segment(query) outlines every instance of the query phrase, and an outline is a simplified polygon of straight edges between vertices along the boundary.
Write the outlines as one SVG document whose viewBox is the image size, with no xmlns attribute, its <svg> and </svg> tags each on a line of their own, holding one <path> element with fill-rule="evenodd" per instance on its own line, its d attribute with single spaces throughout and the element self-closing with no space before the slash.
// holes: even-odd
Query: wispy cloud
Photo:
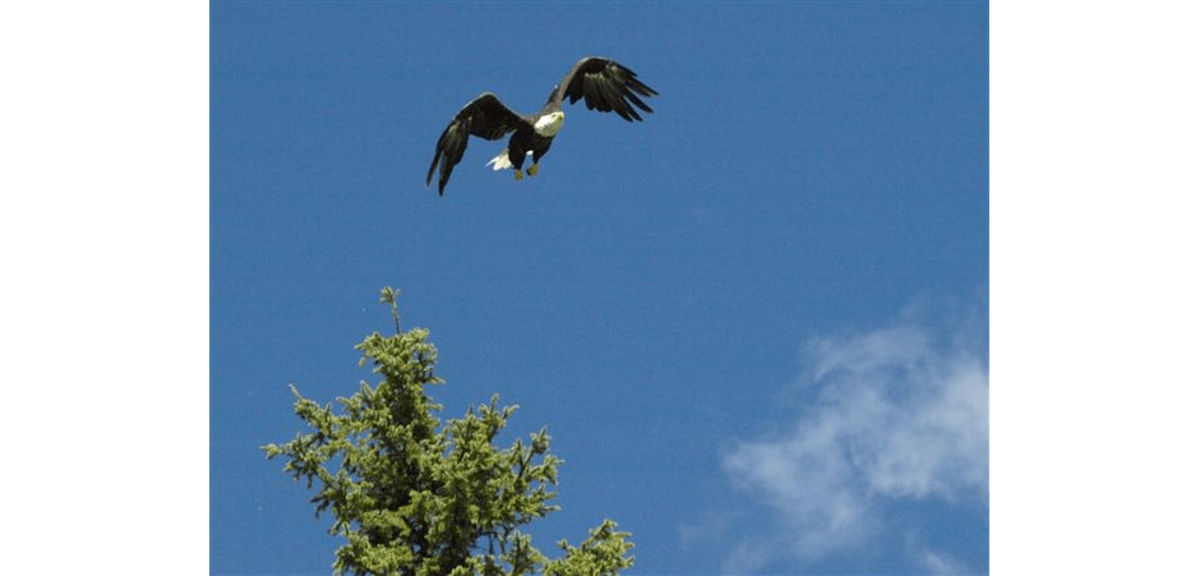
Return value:
<svg viewBox="0 0 1200 576">
<path fill-rule="evenodd" d="M 804 346 L 804 372 L 797 390 L 815 401 L 801 409 L 795 420 L 760 438 L 734 442 L 722 453 L 722 467 L 734 486 L 758 499 L 770 512 L 769 527 L 733 547 L 724 564 L 727 573 L 748 573 L 784 562 L 802 566 L 832 554 L 862 552 L 884 533 L 896 530 L 888 512 L 903 503 L 937 501 L 944 505 L 986 507 L 988 494 L 988 375 L 984 353 L 937 340 L 931 330 L 904 324 L 849 337 L 817 339 Z M 909 566 L 937 573 L 963 570 L 949 555 L 912 544 L 922 539 L 909 537 L 904 548 Z"/>
<path fill-rule="evenodd" d="M 913 553 L 922 566 L 926 569 L 928 574 L 940 576 L 944 575 L 949 576 L 966 574 L 969 572 L 947 554 L 933 552 L 928 550 L 921 550 Z"/>
</svg>

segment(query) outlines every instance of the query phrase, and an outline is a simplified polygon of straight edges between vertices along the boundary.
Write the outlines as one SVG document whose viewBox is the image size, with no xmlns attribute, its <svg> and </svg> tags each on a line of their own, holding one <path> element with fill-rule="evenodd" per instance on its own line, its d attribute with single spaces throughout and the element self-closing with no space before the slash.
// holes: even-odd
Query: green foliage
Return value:
<svg viewBox="0 0 1200 576">
<path fill-rule="evenodd" d="M 564 558 L 548 562 L 544 571 L 544 576 L 597 576 L 617 574 L 617 569 L 632 567 L 633 558 L 625 555 L 632 549 L 634 544 L 624 539 L 632 535 L 627 532 L 619 532 L 615 530 L 617 524 L 611 520 L 605 519 L 601 526 L 591 530 L 589 538 L 585 540 L 580 548 L 571 547 L 566 540 L 559 541 L 558 546 L 567 553 Z"/>
<path fill-rule="evenodd" d="M 355 348 L 362 352 L 361 367 L 369 363 L 384 378 L 373 387 L 364 381 L 350 398 L 338 398 L 340 413 L 304 397 L 293 387 L 296 414 L 312 429 L 281 445 L 271 444 L 262 447 L 268 458 L 286 457 L 284 472 L 318 490 L 312 499 L 318 516 L 328 509 L 335 519 L 329 533 L 343 536 L 348 542 L 337 550 L 333 567 L 337 574 L 396 574 L 418 576 L 518 575 L 542 572 L 547 576 L 601 576 L 632 566 L 630 533 L 615 531 L 616 523 L 606 519 L 577 549 L 559 541 L 565 556 L 552 561 L 538 551 L 518 528 L 559 508 L 552 504 L 560 459 L 549 452 L 550 438 L 545 428 L 503 449 L 492 444 L 518 406 L 499 406 L 499 395 L 493 395 L 489 403 L 468 409 L 462 418 L 441 423 L 435 414 L 443 408 L 428 397 L 425 387 L 444 383 L 433 373 L 438 351 L 427 341 L 428 330 L 414 329 L 402 334 L 396 300 L 400 292 L 385 287 L 380 301 L 391 304 L 398 334 L 386 337 L 374 332 Z"/>
</svg>

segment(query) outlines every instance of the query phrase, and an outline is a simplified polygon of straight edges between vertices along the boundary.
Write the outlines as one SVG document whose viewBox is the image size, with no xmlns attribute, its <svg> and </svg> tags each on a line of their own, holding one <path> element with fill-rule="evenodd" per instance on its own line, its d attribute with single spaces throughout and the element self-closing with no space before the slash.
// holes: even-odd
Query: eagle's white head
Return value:
<svg viewBox="0 0 1200 576">
<path fill-rule="evenodd" d="M 534 129 L 537 134 L 543 137 L 553 137 L 561 128 L 566 114 L 560 110 L 540 117 L 535 123 Z"/>
</svg>

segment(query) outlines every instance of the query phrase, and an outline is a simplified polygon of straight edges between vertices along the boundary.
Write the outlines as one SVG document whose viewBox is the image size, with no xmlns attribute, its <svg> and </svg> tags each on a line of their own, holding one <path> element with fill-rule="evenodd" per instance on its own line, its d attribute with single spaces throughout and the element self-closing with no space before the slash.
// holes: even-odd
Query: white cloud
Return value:
<svg viewBox="0 0 1200 576">
<path fill-rule="evenodd" d="M 923 567 L 931 574 L 936 575 L 957 575 L 966 573 L 964 568 L 946 554 L 935 553 L 931 551 L 926 550 L 919 553 L 918 558 Z"/>
<path fill-rule="evenodd" d="M 737 488 L 756 497 L 771 510 L 773 523 L 768 535 L 757 534 L 752 542 L 737 544 L 724 563 L 727 573 L 747 573 L 779 561 L 806 563 L 831 554 L 866 550 L 887 524 L 889 506 L 901 502 L 923 502 L 935 498 L 945 503 L 986 507 L 988 495 L 988 375 L 983 355 L 963 349 L 940 350 L 930 332 L 912 325 L 878 330 L 856 337 L 820 339 L 805 346 L 805 374 L 800 383 L 816 400 L 779 432 L 759 439 L 736 442 L 722 454 L 722 468 Z M 950 557 L 923 549 L 909 551 L 910 559 L 923 569 L 938 572 L 961 569 Z"/>
</svg>

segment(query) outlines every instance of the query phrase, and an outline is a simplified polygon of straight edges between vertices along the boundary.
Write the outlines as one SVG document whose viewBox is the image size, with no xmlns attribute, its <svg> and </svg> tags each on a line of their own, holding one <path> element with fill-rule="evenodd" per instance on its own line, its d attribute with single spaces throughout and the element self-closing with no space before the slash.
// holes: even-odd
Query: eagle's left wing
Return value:
<svg viewBox="0 0 1200 576">
<path fill-rule="evenodd" d="M 633 106 L 647 112 L 654 111 L 637 96 L 650 97 L 659 93 L 637 79 L 636 73 L 613 60 L 597 57 L 589 57 L 578 61 L 551 93 L 548 102 L 556 102 L 560 107 L 567 98 L 572 105 L 582 97 L 588 109 L 604 112 L 615 112 L 627 121 L 642 120 Z"/>
</svg>

